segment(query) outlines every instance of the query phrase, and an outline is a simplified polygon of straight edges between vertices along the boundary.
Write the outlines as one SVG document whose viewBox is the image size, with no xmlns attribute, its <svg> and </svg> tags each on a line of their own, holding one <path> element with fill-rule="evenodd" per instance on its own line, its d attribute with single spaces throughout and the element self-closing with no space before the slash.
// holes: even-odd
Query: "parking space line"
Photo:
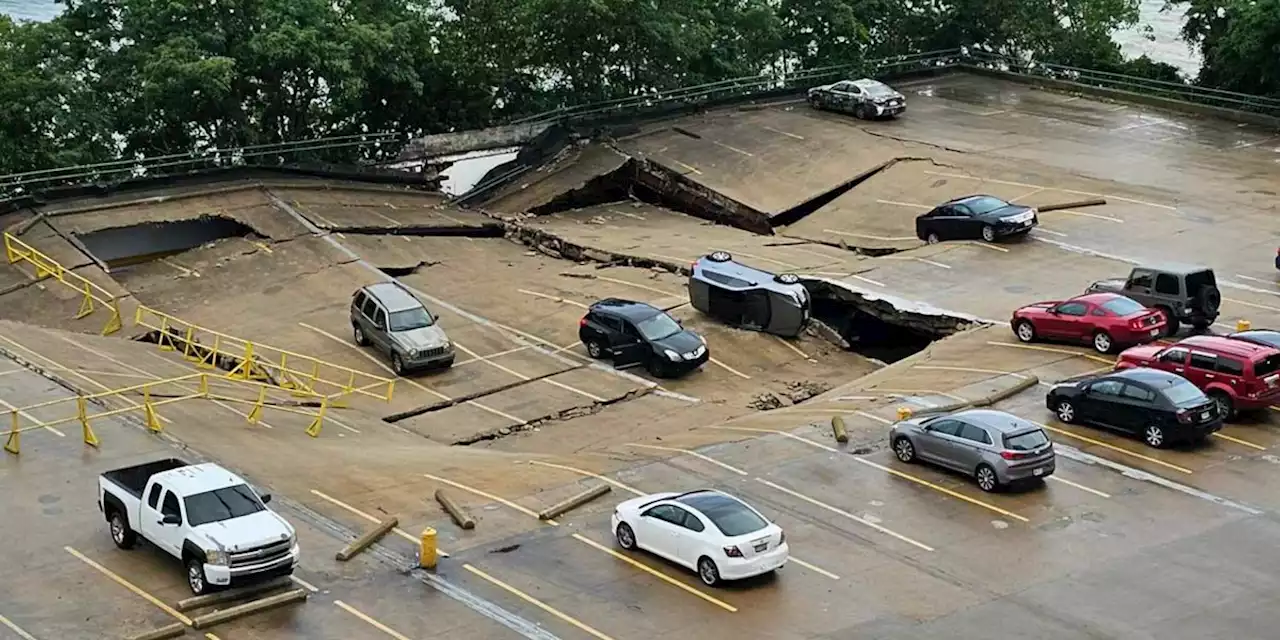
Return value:
<svg viewBox="0 0 1280 640">
<path fill-rule="evenodd" d="M 683 294 L 670 292 L 638 283 L 631 282 L 626 280 L 603 276 L 595 275 L 592 279 L 643 289 L 652 292 L 668 297 L 683 297 Z"/>
<path fill-rule="evenodd" d="M 313 593 L 319 592 L 319 588 L 300 578 L 295 575 L 291 575 L 290 580 L 294 583 Z"/>
<path fill-rule="evenodd" d="M 4 616 L 0 614 L 0 624 L 8 628 L 19 636 L 23 640 L 37 640 L 35 637 L 21 628 Z"/>
<path fill-rule="evenodd" d="M 799 140 L 803 140 L 806 139 L 802 136 L 795 134 L 776 129 L 772 127 L 764 125 L 761 125 L 763 129 Z"/>
<path fill-rule="evenodd" d="M 961 241 L 961 243 L 967 246 L 972 246 L 1000 252 L 1008 253 L 1010 249 L 1003 247 L 994 245 L 994 244 L 969 241 Z"/>
<path fill-rule="evenodd" d="M 578 307 L 585 309 L 590 309 L 589 305 L 578 301 L 543 293 L 522 289 L 517 289 L 517 291 L 524 294 Z"/>
<path fill-rule="evenodd" d="M 81 373 L 76 370 L 66 367 L 60 363 L 34 350 L 24 346 L 10 339 L 6 336 L 0 334 L 0 339 L 21 350 L 68 373 L 81 379 L 103 391 L 108 391 L 111 389 L 97 380 Z M 131 408 L 142 408 L 142 405 L 125 398 L 120 398 L 121 402 Z"/>
<path fill-rule="evenodd" d="M 787 340 L 775 334 L 770 334 L 780 343 L 790 349 L 802 358 L 806 360 L 811 359 L 810 356 Z"/>
<path fill-rule="evenodd" d="M 1030 421 L 1049 431 L 1123 454 L 1154 464 L 1178 471 L 1185 474 L 1193 474 L 1192 470 L 1148 456 L 1099 440 L 1046 424 Z"/>
<path fill-rule="evenodd" d="M 885 255 L 883 256 L 877 256 L 872 260 L 901 260 L 914 261 L 945 269 L 952 269 L 950 265 L 928 259 L 913 256 L 891 255 Z M 818 275 L 828 275 L 820 273 Z M 839 274 L 842 278 L 844 274 Z"/>
<path fill-rule="evenodd" d="M 575 618 L 552 607 L 514 587 L 486 573 L 470 564 L 464 564 L 463 568 L 475 575 L 525 601 L 539 608 L 560 620 L 571 625 L 600 640 L 613 640 L 611 637 L 580 621 Z"/>
<path fill-rule="evenodd" d="M 789 555 L 788 560 L 792 562 L 832 580 L 841 580 L 840 576 L 805 561 L 793 555 Z"/>
<path fill-rule="evenodd" d="M 1177 207 L 1113 195 L 1052 187 L 1046 187 L 1055 191 L 1095 197 L 1106 198 L 1168 210 L 1177 211 Z M 958 179 L 964 179 L 1029 188 L 1036 188 L 1042 186 L 1032 184 L 972 176 L 968 175 L 943 172 L 923 171 L 925 174 Z"/>
<path fill-rule="evenodd" d="M 885 284 L 875 280 L 861 276 L 857 274 L 851 274 L 846 278 L 850 278 L 858 280 L 880 287 L 885 287 Z"/>
<path fill-rule="evenodd" d="M 934 370 L 979 373 L 998 375 L 1005 375 L 1015 377 L 1021 379 L 1027 379 L 1027 375 L 1017 372 L 980 368 L 934 365 L 915 365 L 911 368 L 927 370 Z"/>
<path fill-rule="evenodd" d="M 1254 308 L 1276 312 L 1280 312 L 1280 308 L 1230 298 L 1224 298 L 1221 299 L 1225 302 L 1229 302 L 1240 305 Z"/>
<path fill-rule="evenodd" d="M 706 601 L 722 608 L 727 611 L 736 613 L 738 609 L 734 606 L 652 568 L 628 556 L 575 532 L 572 537 L 577 540 L 609 555 Z"/>
<path fill-rule="evenodd" d="M 1112 497 L 1110 494 L 1094 489 L 1061 477 L 1055 474 L 1048 476 L 1047 480 L 1052 480 L 1098 496 L 1104 498 L 1108 499 Z"/>
<path fill-rule="evenodd" d="M 1215 437 L 1231 442 L 1258 450 L 1265 451 L 1269 448 L 1251 442 L 1218 432 L 1211 434 Z"/>
<path fill-rule="evenodd" d="M 192 619 L 179 612 L 152 595 L 73 548 L 65 545 L 63 549 L 73 556 L 87 564 L 115 582 L 157 607 L 172 617 L 189 627 L 193 625 Z M 205 633 L 204 637 L 208 640 L 220 640 L 217 636 L 211 633 Z"/>
<path fill-rule="evenodd" d="M 1010 203 L 1017 202 L 1018 200 L 1022 200 L 1045 191 L 1048 187 L 1038 187 L 1033 190 L 1009 200 Z"/>
<path fill-rule="evenodd" d="M 883 424 L 893 424 L 893 421 L 864 411 L 859 410 L 854 412 L 858 415 L 880 422 Z"/>
<path fill-rule="evenodd" d="M 515 510 L 553 526 L 558 526 L 558 522 L 552 519 L 541 520 L 538 513 L 528 508 L 506 499 L 473 487 L 434 475 L 422 473 L 423 476 L 431 480 L 477 495 Z"/>
<path fill-rule="evenodd" d="M 65 433 L 52 426 L 45 425 L 43 421 L 37 419 L 26 411 L 18 411 L 19 416 L 33 423 L 34 425 L 39 426 L 59 437 L 65 437 Z M 3 399 L 0 399 L 0 406 L 11 412 L 19 408 Z M 4 424 L 0 429 L 10 426 Z"/>
<path fill-rule="evenodd" d="M 743 379 L 750 379 L 752 377 L 733 368 L 721 361 L 711 356 L 709 360 L 727 371 Z"/>
<path fill-rule="evenodd" d="M 8 370 L 0 371 L 0 376 L 4 376 L 18 373 L 24 370 L 24 369 L 20 367 L 18 368 Z"/>
<path fill-rule="evenodd" d="M 335 600 L 334 605 L 340 608 L 385 634 L 397 640 L 410 640 L 409 638 L 367 615 L 357 610 L 344 602 L 340 600 Z"/>
<path fill-rule="evenodd" d="M 931 211 L 934 208 L 932 206 L 921 204 L 879 199 L 875 202 L 882 204 L 905 207 L 919 210 L 923 212 Z"/>
<path fill-rule="evenodd" d="M 380 523 L 380 519 L 340 500 L 312 488 L 309 492 L 320 498 L 372 523 Z M 398 527 L 392 529 L 392 532 L 404 539 L 416 545 L 420 544 L 420 539 Z M 438 548 L 437 553 L 443 557 L 449 557 L 449 554 L 443 550 Z"/>
<path fill-rule="evenodd" d="M 471 357 L 464 360 L 456 361 L 453 366 L 455 367 L 476 362 L 480 362 L 529 349 L 529 345 L 516 347 L 484 356 Z"/>
<path fill-rule="evenodd" d="M 696 174 L 701 175 L 702 173 L 701 171 L 691 165 L 685 163 L 678 160 L 672 159 L 672 161 L 684 168 Z"/>
<path fill-rule="evenodd" d="M 919 241 L 919 238 L 913 237 L 890 237 L 853 233 L 830 229 L 823 229 L 822 232 L 851 237 L 877 240 L 888 241 Z"/>
<path fill-rule="evenodd" d="M 777 484 L 763 478 L 757 477 L 756 479 L 763 484 L 791 496 L 847 518 L 889 536 L 929 552 L 936 550 L 932 547 L 846 511 Z"/>
<path fill-rule="evenodd" d="M 474 351 L 455 341 L 452 343 L 458 349 L 480 361 L 523 380 L 528 381 L 532 379 L 530 376 L 523 374 L 503 365 L 481 357 Z M 604 402 L 605 398 L 590 393 L 560 382 L 547 378 L 542 378 L 541 381 L 548 384 L 577 394 L 597 402 Z"/>
<path fill-rule="evenodd" d="M 1124 223 L 1124 220 L 1116 217 L 1070 209 L 1057 209 L 1040 215 L 1056 213 L 1063 213 L 1076 216 L 1093 218 L 1116 223 Z"/>
<path fill-rule="evenodd" d="M 1273 286 L 1280 286 L 1280 283 L 1278 283 L 1274 280 L 1268 280 L 1260 278 L 1236 273 L 1236 277 L 1261 283 L 1266 284 Z M 1 372 L 0 375 L 4 375 Z"/>
<path fill-rule="evenodd" d="M 757 260 L 773 263 L 788 269 L 798 270 L 803 268 L 797 265 L 766 257 L 738 251 L 732 252 L 735 255 Z"/>
<path fill-rule="evenodd" d="M 1067 234 L 1049 229 L 1041 225 L 1036 228 L 1036 233 L 1045 233 L 1061 237 L 1068 237 L 1068 234 Z"/>
<path fill-rule="evenodd" d="M 1114 365 L 1116 360 L 1064 348 L 1003 342 L 997 341 L 987 341 L 987 345 L 1022 349 L 1062 354 L 1072 356 L 1082 357 L 1097 362 Z"/>
<path fill-rule="evenodd" d="M 636 443 L 629 443 L 625 446 L 661 451 L 685 454 L 715 465 L 742 476 L 748 476 L 749 473 L 738 468 L 710 457 L 694 450 Z"/>
<path fill-rule="evenodd" d="M 558 464 L 535 460 L 528 460 L 528 464 L 563 470 L 596 479 L 638 496 L 647 495 L 642 492 L 630 486 L 606 476 L 577 468 Z"/>
<path fill-rule="evenodd" d="M 754 157 L 754 154 L 730 145 L 725 144 L 714 140 L 710 140 L 713 144 L 748 157 Z"/>
<path fill-rule="evenodd" d="M 957 395 L 939 391 L 926 389 L 886 389 L 878 388 L 877 390 L 882 392 L 895 394 L 918 395 L 924 394 L 927 395 L 935 395 L 949 398 L 958 401 L 967 401 L 967 399 Z"/>
</svg>

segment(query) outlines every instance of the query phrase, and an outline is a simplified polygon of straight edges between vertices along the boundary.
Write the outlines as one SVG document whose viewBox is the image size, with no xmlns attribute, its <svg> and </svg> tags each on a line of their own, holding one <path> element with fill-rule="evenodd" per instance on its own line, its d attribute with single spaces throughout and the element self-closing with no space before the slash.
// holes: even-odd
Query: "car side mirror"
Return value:
<svg viewBox="0 0 1280 640">
<path fill-rule="evenodd" d="M 263 494 L 259 497 L 261 501 L 264 505 L 271 502 L 272 498 L 272 494 Z"/>
<path fill-rule="evenodd" d="M 181 517 L 176 514 L 167 514 L 162 517 L 161 524 L 166 525 L 177 525 L 181 524 Z"/>
</svg>

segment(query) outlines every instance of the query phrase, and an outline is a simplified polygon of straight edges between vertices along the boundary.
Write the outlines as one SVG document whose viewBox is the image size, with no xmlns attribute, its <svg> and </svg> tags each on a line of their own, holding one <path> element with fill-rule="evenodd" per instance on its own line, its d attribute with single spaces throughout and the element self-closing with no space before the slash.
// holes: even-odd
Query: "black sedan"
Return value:
<svg viewBox="0 0 1280 640">
<path fill-rule="evenodd" d="M 916 218 L 916 230 L 918 238 L 932 244 L 947 240 L 981 239 L 991 243 L 1002 237 L 1026 234 L 1038 224 L 1038 212 L 1035 208 L 1013 204 L 989 195 L 971 195 L 946 202 Z"/>
<path fill-rule="evenodd" d="M 1062 382 L 1051 388 L 1046 397 L 1046 405 L 1063 423 L 1086 423 L 1141 437 L 1150 447 L 1162 448 L 1174 442 L 1200 442 L 1223 427 L 1223 420 L 1215 402 L 1189 381 L 1174 374 L 1150 368 L 1134 368 L 1098 376 L 1089 376 Z"/>
<path fill-rule="evenodd" d="M 612 358 L 615 368 L 645 366 L 655 377 L 667 377 L 687 373 L 705 364 L 710 358 L 705 338 L 686 329 L 675 319 L 662 310 L 642 302 L 612 298 L 593 303 L 579 324 L 579 338 L 592 358 Z"/>
</svg>

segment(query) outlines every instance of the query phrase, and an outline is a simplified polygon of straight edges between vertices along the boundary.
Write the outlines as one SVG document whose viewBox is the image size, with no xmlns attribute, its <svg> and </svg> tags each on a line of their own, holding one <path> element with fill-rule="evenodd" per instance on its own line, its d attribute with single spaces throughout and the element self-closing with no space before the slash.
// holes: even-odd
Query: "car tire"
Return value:
<svg viewBox="0 0 1280 640">
<path fill-rule="evenodd" d="M 994 493 L 999 491 L 1002 487 L 997 474 L 993 467 L 985 463 L 978 465 L 975 471 L 975 480 L 980 489 L 988 493 Z"/>
<path fill-rule="evenodd" d="M 808 102 L 810 106 L 814 109 L 818 110 L 822 110 L 824 106 L 823 100 L 820 95 L 816 94 L 812 94 L 808 96 Z"/>
<path fill-rule="evenodd" d="M 202 562 L 197 557 L 188 557 L 186 564 L 188 585 L 194 595 L 204 595 L 212 591 L 211 587 L 207 581 Z"/>
<path fill-rule="evenodd" d="M 995 228 L 990 225 L 984 225 L 981 232 L 983 241 L 994 243 L 996 240 L 996 235 Z"/>
<path fill-rule="evenodd" d="M 935 232 L 929 232 L 926 237 L 926 243 L 931 245 L 936 244 L 940 244 L 941 240 L 940 236 Z"/>
<path fill-rule="evenodd" d="M 1030 343 L 1036 341 L 1037 335 L 1033 323 L 1028 320 L 1020 320 L 1015 325 L 1014 332 L 1016 337 L 1023 343 Z"/>
<path fill-rule="evenodd" d="M 893 447 L 895 456 L 901 462 L 909 464 L 914 462 L 916 458 L 916 454 L 914 446 L 908 438 L 904 436 L 900 436 L 893 442 Z"/>
<path fill-rule="evenodd" d="M 714 251 L 706 257 L 713 262 L 728 262 L 733 259 L 731 253 L 724 251 Z"/>
<path fill-rule="evenodd" d="M 1061 422 L 1069 424 L 1075 422 L 1077 418 L 1074 405 L 1068 400 L 1059 400 L 1054 411 L 1057 418 Z"/>
<path fill-rule="evenodd" d="M 127 550 L 132 548 L 136 543 L 136 534 L 129 526 L 126 518 L 118 510 L 113 512 L 109 521 L 109 528 L 113 541 L 118 548 Z"/>
<path fill-rule="evenodd" d="M 397 376 L 402 376 L 406 373 L 406 369 L 403 360 L 399 354 L 393 352 L 391 359 L 392 369 Z"/>
<path fill-rule="evenodd" d="M 798 284 L 800 281 L 799 277 L 795 274 L 791 273 L 783 273 L 775 276 L 775 281 L 781 284 L 789 285 Z"/>
<path fill-rule="evenodd" d="M 1166 317 L 1166 325 L 1162 337 L 1170 337 L 1176 334 L 1180 326 L 1180 322 L 1173 314 L 1171 308 L 1161 306 L 1156 308 Z"/>
<path fill-rule="evenodd" d="M 1143 432 L 1143 440 L 1147 445 L 1157 449 L 1165 448 L 1168 444 L 1168 440 L 1163 428 L 1157 425 L 1148 425 Z"/>
<path fill-rule="evenodd" d="M 365 347 L 369 345 L 369 340 L 358 325 L 353 325 L 353 339 L 356 345 L 361 347 Z"/>
<path fill-rule="evenodd" d="M 659 358 L 655 356 L 648 361 L 647 368 L 650 374 L 657 378 L 666 378 L 669 374 L 667 366 L 665 362 Z"/>
<path fill-rule="evenodd" d="M 632 551 L 637 548 L 637 543 L 633 529 L 627 523 L 623 522 L 618 525 L 615 536 L 620 547 L 625 550 Z"/>
<path fill-rule="evenodd" d="M 589 356 L 595 359 L 603 359 L 606 355 L 603 346 L 598 341 L 592 340 L 588 340 L 585 345 Z"/>
<path fill-rule="evenodd" d="M 1197 320 L 1192 322 L 1192 326 L 1197 332 L 1202 333 L 1206 332 L 1212 325 L 1212 322 L 1207 320 Z"/>
<path fill-rule="evenodd" d="M 697 561 L 698 574 L 703 583 L 707 586 L 713 587 L 718 585 L 721 580 L 718 568 L 712 559 L 704 555 Z"/>
<path fill-rule="evenodd" d="M 1105 331 L 1096 331 L 1093 336 L 1092 343 L 1095 350 L 1102 354 L 1110 354 L 1114 348 L 1114 342 L 1109 334 Z"/>
<path fill-rule="evenodd" d="M 1220 391 L 1213 391 L 1207 394 L 1217 405 L 1218 410 L 1224 421 L 1235 417 L 1236 411 L 1232 398 L 1227 394 Z"/>
</svg>

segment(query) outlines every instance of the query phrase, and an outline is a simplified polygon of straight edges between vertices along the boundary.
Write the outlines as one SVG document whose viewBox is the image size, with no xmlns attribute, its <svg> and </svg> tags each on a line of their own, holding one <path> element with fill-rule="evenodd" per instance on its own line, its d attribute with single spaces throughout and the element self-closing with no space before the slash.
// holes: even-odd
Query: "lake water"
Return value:
<svg viewBox="0 0 1280 640">
<path fill-rule="evenodd" d="M 1194 75 L 1199 69 L 1199 56 L 1179 39 L 1179 32 L 1184 19 L 1182 13 L 1170 12 L 1160 12 L 1165 0 L 1141 0 L 1142 24 L 1150 27 L 1154 41 L 1147 41 L 1141 28 L 1115 34 L 1126 55 L 1135 56 L 1145 54 L 1156 60 L 1175 65 L 1187 75 Z M 0 0 L 0 13 L 6 13 L 15 18 L 31 20 L 49 20 L 61 10 L 61 6 L 50 0 Z"/>
</svg>

